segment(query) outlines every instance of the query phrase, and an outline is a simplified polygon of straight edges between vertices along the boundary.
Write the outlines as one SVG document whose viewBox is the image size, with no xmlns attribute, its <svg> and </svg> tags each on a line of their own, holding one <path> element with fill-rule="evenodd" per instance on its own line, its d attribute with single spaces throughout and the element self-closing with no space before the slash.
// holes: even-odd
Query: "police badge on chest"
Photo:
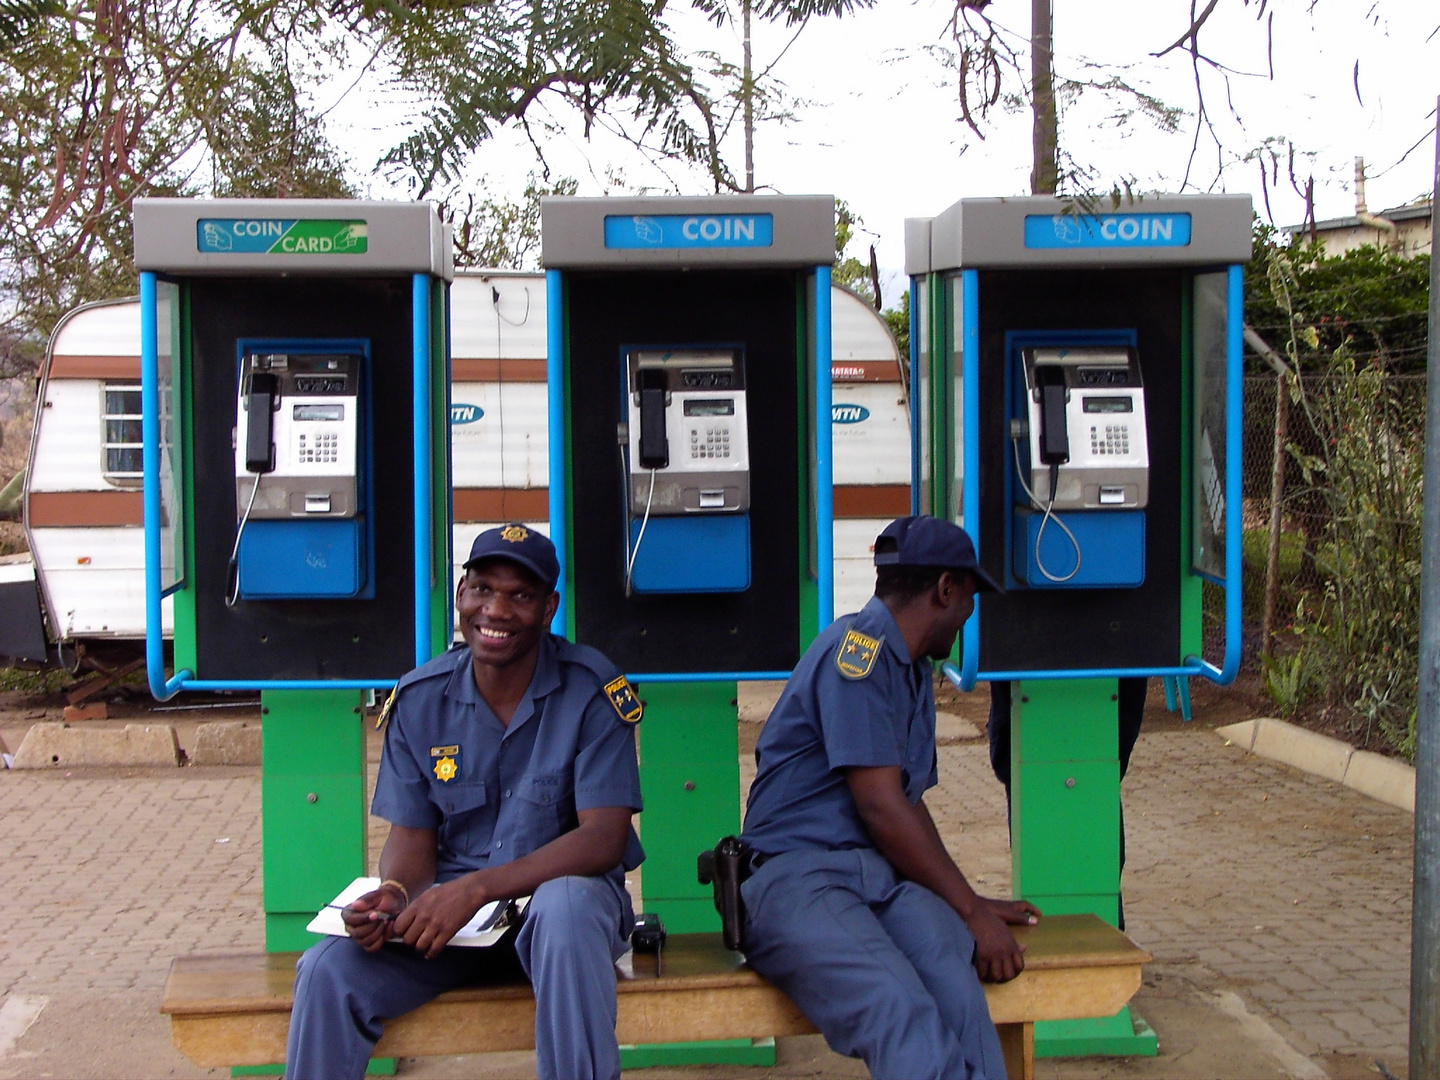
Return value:
<svg viewBox="0 0 1440 1080">
<path fill-rule="evenodd" d="M 461 766 L 461 748 L 456 744 L 446 746 L 431 746 L 430 751 L 430 756 L 432 760 L 432 773 L 437 780 L 443 783 L 448 783 L 452 781 L 459 775 Z"/>
</svg>

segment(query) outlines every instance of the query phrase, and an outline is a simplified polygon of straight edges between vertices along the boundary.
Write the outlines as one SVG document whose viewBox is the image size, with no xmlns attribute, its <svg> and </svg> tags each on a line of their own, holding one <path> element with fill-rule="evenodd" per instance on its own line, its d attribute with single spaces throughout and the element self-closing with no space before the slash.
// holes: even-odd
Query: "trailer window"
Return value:
<svg viewBox="0 0 1440 1080">
<path fill-rule="evenodd" d="M 109 383 L 104 386 L 102 414 L 104 451 L 104 476 L 109 483 L 124 487 L 138 487 L 143 483 L 141 386 L 137 383 Z"/>
</svg>

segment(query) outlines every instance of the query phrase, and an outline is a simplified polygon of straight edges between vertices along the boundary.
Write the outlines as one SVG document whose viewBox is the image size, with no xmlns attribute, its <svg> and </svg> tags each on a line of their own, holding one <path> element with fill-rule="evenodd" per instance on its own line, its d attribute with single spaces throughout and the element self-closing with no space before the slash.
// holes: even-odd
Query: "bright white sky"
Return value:
<svg viewBox="0 0 1440 1080">
<path fill-rule="evenodd" d="M 1435 160 L 1434 113 L 1440 81 L 1440 10 L 1429 0 L 1312 0 L 1269 0 L 1264 19 L 1274 18 L 1273 79 L 1268 78 L 1265 22 L 1255 20 L 1261 0 L 1221 0 L 1200 40 L 1207 55 L 1231 69 L 1228 86 L 1214 70 L 1203 71 L 1206 97 L 1224 148 L 1203 136 L 1190 168 L 1189 189 L 1252 193 L 1261 216 L 1289 225 L 1303 217 L 1303 202 L 1291 189 L 1283 162 L 1267 211 L 1261 197 L 1260 166 L 1240 159 L 1267 139 L 1285 137 L 1312 156 L 1296 160 L 1298 180 L 1314 175 L 1319 219 L 1354 213 L 1354 157 L 1366 159 L 1368 207 L 1374 212 L 1430 193 Z M 933 215 L 962 197 L 1022 194 L 1028 191 L 1030 114 L 993 112 L 982 141 L 961 122 L 951 75 L 926 49 L 943 43 L 952 0 L 879 0 L 875 9 L 850 18 L 813 21 L 773 69 L 790 96 L 801 99 L 794 123 L 760 125 L 755 155 L 757 185 L 784 193 L 832 193 L 846 200 L 865 222 L 853 255 L 875 242 L 889 300 L 902 287 L 904 217 Z M 1092 0 L 1055 0 L 1056 75 L 1097 81 L 1110 72 L 1186 111 L 1180 132 L 1164 134 L 1143 118 L 1122 126 L 1111 119 L 1116 103 L 1094 92 L 1063 108 L 1061 146 L 1095 172 L 1097 188 L 1130 177 L 1141 191 L 1177 191 L 1185 176 L 1195 132 L 1195 89 L 1187 56 L 1178 50 L 1159 61 L 1147 55 L 1173 43 L 1189 23 L 1190 0 L 1160 0 L 1103 7 Z M 577 178 L 581 194 L 604 194 L 608 175 L 619 175 L 613 191 L 702 194 L 711 189 L 700 171 L 657 170 L 618 140 L 599 134 L 586 143 L 575 122 L 546 146 L 553 172 Z M 409 110 L 393 97 L 378 100 L 361 89 L 350 93 L 331 114 L 333 141 L 349 150 L 361 173 L 390 144 Z M 535 164 L 532 151 L 518 136 L 503 135 L 476 154 L 471 182 L 480 190 L 516 198 Z M 716 29 L 675 2 L 680 44 L 740 62 L 739 30 Z M 1028 10 L 1025 0 L 995 0 L 987 10 L 1008 29 L 1028 66 Z M 761 70 L 781 52 L 792 33 L 756 23 L 755 66 Z M 744 169 L 738 121 L 725 145 L 733 170 Z M 407 195 L 376 177 L 367 193 L 377 198 Z M 1097 17 L 1107 7 L 1123 17 Z"/>
</svg>

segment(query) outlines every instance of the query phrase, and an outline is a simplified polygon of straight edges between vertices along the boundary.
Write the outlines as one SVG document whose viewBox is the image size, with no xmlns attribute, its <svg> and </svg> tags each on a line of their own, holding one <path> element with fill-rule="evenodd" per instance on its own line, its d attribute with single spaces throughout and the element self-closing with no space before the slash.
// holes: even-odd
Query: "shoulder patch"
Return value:
<svg viewBox="0 0 1440 1080">
<path fill-rule="evenodd" d="M 391 691 L 382 708 L 375 722 L 375 730 L 379 731 L 383 730 L 388 722 L 394 704 L 398 693 L 398 683 Z"/>
<path fill-rule="evenodd" d="M 603 686 L 604 691 L 621 720 L 627 724 L 636 724 L 641 720 L 643 713 L 643 706 L 623 673 Z"/>
<path fill-rule="evenodd" d="M 835 664 L 840 674 L 847 679 L 854 680 L 864 679 L 870 674 L 884 639 L 867 636 L 853 629 L 848 629 L 836 653 Z"/>
</svg>

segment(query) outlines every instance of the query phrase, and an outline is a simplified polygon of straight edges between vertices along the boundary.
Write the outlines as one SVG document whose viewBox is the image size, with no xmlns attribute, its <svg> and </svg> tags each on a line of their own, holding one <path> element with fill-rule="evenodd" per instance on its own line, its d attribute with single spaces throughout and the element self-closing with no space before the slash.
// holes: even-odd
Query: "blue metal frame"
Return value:
<svg viewBox="0 0 1440 1080">
<path fill-rule="evenodd" d="M 945 677 L 963 691 L 971 691 L 978 680 L 1034 680 L 1201 675 L 1222 686 L 1233 682 L 1239 670 L 1241 642 L 1241 590 L 1243 549 L 1241 424 L 1243 411 L 1243 266 L 1227 266 L 1226 489 L 1226 579 L 1216 583 L 1225 589 L 1225 655 L 1219 667 L 1198 656 L 1189 656 L 1180 666 L 1021 671 L 978 671 L 982 596 L 975 615 L 965 623 L 961 666 L 948 662 L 941 666 Z M 962 272 L 963 299 L 961 312 L 964 386 L 964 511 L 962 525 L 979 544 L 979 482 L 978 321 L 977 270 Z"/>
<path fill-rule="evenodd" d="M 834 620 L 834 543 L 832 375 L 832 316 L 831 267 L 826 265 L 815 268 L 815 381 L 816 410 L 815 417 L 816 467 L 816 563 L 818 580 L 817 633 Z"/>
<path fill-rule="evenodd" d="M 142 433 L 146 606 L 146 666 L 150 691 L 157 700 L 168 700 L 181 690 L 229 690 L 387 689 L 395 684 L 396 679 L 349 680 L 227 680 L 196 679 L 190 669 L 180 669 L 167 682 L 164 667 L 160 574 L 161 516 L 159 477 L 159 422 L 157 276 L 153 271 L 140 273 L 141 329 Z M 430 378 L 431 355 L 429 323 L 431 277 L 416 273 L 412 283 L 412 362 L 414 367 L 415 543 L 415 623 L 417 664 L 429 660 L 430 588 L 433 536 L 431 527 Z"/>
<path fill-rule="evenodd" d="M 565 347 L 561 271 L 546 270 L 547 364 L 548 475 L 549 533 L 556 550 L 560 573 L 555 586 L 560 599 L 550 629 L 559 636 L 567 636 L 568 623 L 566 603 L 567 581 L 566 550 L 566 468 L 564 355 Z"/>
<path fill-rule="evenodd" d="M 711 672 L 627 673 L 627 678 L 634 683 L 648 682 L 653 683 L 725 682 L 736 681 L 787 680 L 793 672 L 789 671 L 731 671 L 727 672 Z"/>
<path fill-rule="evenodd" d="M 909 329 L 909 344 L 910 366 L 907 394 L 909 407 L 911 458 L 911 515 L 920 514 L 920 408 L 917 387 L 920 350 L 919 345 L 922 329 L 919 323 L 920 292 L 925 286 L 925 278 L 911 276 L 910 281 Z"/>
<path fill-rule="evenodd" d="M 157 275 L 153 272 L 141 272 L 139 283 L 141 314 L 142 448 L 146 603 L 146 649 L 147 675 L 152 695 L 159 700 L 169 700 L 193 674 L 187 669 L 180 670 L 167 682 L 164 675 L 163 636 L 161 606 L 161 496 L 159 478 L 159 395 L 157 307 Z"/>
<path fill-rule="evenodd" d="M 980 416 L 978 385 L 979 379 L 978 274 L 977 270 L 962 270 L 961 341 L 963 409 L 963 452 L 961 525 L 975 542 L 977 559 L 980 552 L 979 507 L 979 438 Z M 977 679 L 982 598 L 971 618 L 964 624 L 962 645 L 963 685 L 966 690 L 972 689 Z M 942 668 L 949 669 L 954 667 L 948 663 Z"/>
<path fill-rule="evenodd" d="M 431 375 L 432 355 L 430 332 L 430 276 L 418 272 L 412 276 L 412 395 L 413 399 L 414 569 L 415 608 L 414 621 L 416 667 L 431 659 L 431 591 L 436 569 L 433 565 L 433 511 Z"/>
</svg>

